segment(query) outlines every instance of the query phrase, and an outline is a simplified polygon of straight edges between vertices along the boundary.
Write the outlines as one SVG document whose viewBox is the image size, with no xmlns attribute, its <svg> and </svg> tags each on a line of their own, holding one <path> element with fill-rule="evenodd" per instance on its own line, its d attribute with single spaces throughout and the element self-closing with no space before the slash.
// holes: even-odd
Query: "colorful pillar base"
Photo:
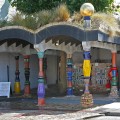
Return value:
<svg viewBox="0 0 120 120">
<path fill-rule="evenodd" d="M 45 104 L 45 86 L 44 81 L 45 83 L 44 79 L 44 75 L 43 66 L 43 60 L 44 52 L 38 52 L 39 62 L 39 68 L 38 81 L 38 92 L 37 90 L 38 98 L 38 106 L 46 105 Z"/>
<path fill-rule="evenodd" d="M 44 105 L 45 103 L 45 86 L 43 82 L 44 80 L 39 78 L 38 83 L 39 81 L 38 88 L 38 105 Z"/>
<path fill-rule="evenodd" d="M 25 69 L 24 67 L 25 73 L 24 72 L 25 76 L 25 81 L 24 94 L 25 97 L 30 97 L 31 96 L 30 93 L 30 80 L 29 82 L 30 70 L 29 65 L 30 59 L 30 55 L 24 55 L 24 63 Z"/>
<path fill-rule="evenodd" d="M 67 88 L 67 94 L 68 96 L 73 95 L 73 88 Z"/>
<path fill-rule="evenodd" d="M 15 78 L 14 90 L 15 94 L 20 94 L 20 90 L 21 90 L 20 86 L 20 82 L 19 75 L 20 74 L 19 69 L 19 56 L 15 56 L 16 65 Z"/>
<path fill-rule="evenodd" d="M 67 83 L 68 81 L 67 85 L 68 83 L 67 94 L 68 96 L 73 95 L 72 81 L 72 73 L 73 75 L 72 69 L 73 63 L 72 62 L 72 58 L 67 58 L 67 71 L 66 69 L 67 75 Z"/>
<path fill-rule="evenodd" d="M 21 91 L 20 86 L 20 82 L 16 82 L 15 80 L 14 88 L 15 94 L 20 94 L 20 89 Z"/>
<path fill-rule="evenodd" d="M 30 96 L 31 96 L 30 91 L 30 84 L 26 84 L 24 90 L 24 96 L 27 96 L 25 97 Z"/>
<path fill-rule="evenodd" d="M 38 106 L 42 106 L 45 105 L 45 99 L 43 98 L 38 98 Z"/>
<path fill-rule="evenodd" d="M 86 93 L 84 93 L 81 97 L 81 106 L 84 108 L 92 107 L 93 105 L 93 98 L 92 94 Z"/>
<path fill-rule="evenodd" d="M 117 86 L 112 86 L 111 89 L 110 96 L 108 97 L 117 98 L 119 97 L 118 92 Z"/>
<path fill-rule="evenodd" d="M 90 57 L 91 59 L 90 51 L 84 51 L 83 57 L 84 57 L 83 67 L 84 81 L 85 85 L 85 89 L 84 93 L 81 97 L 81 105 L 83 108 L 92 107 L 93 105 L 93 97 L 91 93 L 90 95 L 89 88 L 89 83 L 91 71 L 91 66 Z"/>
<path fill-rule="evenodd" d="M 116 52 L 112 52 L 112 75 L 111 88 L 110 96 L 108 97 L 117 98 L 119 97 L 118 92 L 117 86 L 118 82 L 118 74 L 117 76 L 118 72 L 116 65 Z"/>
</svg>

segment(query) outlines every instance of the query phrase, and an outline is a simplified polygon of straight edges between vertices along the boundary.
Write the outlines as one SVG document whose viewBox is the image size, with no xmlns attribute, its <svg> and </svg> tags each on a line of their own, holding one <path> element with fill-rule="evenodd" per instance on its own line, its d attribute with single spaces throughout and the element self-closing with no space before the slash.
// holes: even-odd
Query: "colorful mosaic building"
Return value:
<svg viewBox="0 0 120 120">
<path fill-rule="evenodd" d="M 119 72 L 120 63 L 119 65 L 120 57 L 119 53 L 120 49 L 120 36 L 111 36 L 104 32 L 102 28 L 96 30 L 90 29 L 90 16 L 93 14 L 87 15 L 89 14 L 82 13 L 86 27 L 85 29 L 84 29 L 77 25 L 69 22 L 62 22 L 49 24 L 42 27 L 34 31 L 33 31 L 21 26 L 12 26 L 4 27 L 0 28 L 0 82 L 5 81 L 11 81 L 12 90 L 16 93 L 14 94 L 19 94 L 21 90 L 24 90 L 24 95 L 29 97 L 30 93 L 30 89 L 38 87 L 38 92 L 37 90 L 38 98 L 38 105 L 45 105 L 45 88 L 49 85 L 54 84 L 52 85 L 58 84 L 60 93 L 65 93 L 70 96 L 74 94 L 73 85 L 85 85 L 84 93 L 81 98 L 82 98 L 82 105 L 85 107 L 89 107 L 93 105 L 93 101 L 92 94 L 90 94 L 90 87 L 95 88 L 95 86 L 100 86 L 104 87 L 107 83 L 108 78 L 107 75 L 108 70 L 112 64 L 112 78 L 110 96 L 115 98 L 118 97 L 119 81 L 119 74 L 117 77 L 117 71 Z"/>
</svg>

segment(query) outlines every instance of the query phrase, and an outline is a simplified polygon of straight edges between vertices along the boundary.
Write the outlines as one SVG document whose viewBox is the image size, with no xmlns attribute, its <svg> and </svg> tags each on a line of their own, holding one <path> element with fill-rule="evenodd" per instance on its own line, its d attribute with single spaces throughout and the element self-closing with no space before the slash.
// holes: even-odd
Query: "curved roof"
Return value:
<svg viewBox="0 0 120 120">
<path fill-rule="evenodd" d="M 70 38 L 70 37 L 74 39 L 74 40 L 78 40 L 79 42 L 86 41 L 101 41 L 110 42 L 118 44 L 120 44 L 120 37 L 111 37 L 107 34 L 98 30 L 86 30 L 86 31 L 81 28 L 80 27 L 79 25 L 75 25 L 67 23 L 57 23 L 53 24 L 49 24 L 40 28 L 35 31 L 30 30 L 23 27 L 15 26 L 0 28 L 0 41 L 6 39 L 21 39 L 26 41 L 32 44 L 38 44 L 42 42 L 42 41 L 47 39 L 50 38 L 57 36 L 65 36 Z"/>
<path fill-rule="evenodd" d="M 0 29 L 0 41 L 7 39 L 20 39 L 28 42 L 32 44 L 34 44 L 34 34 L 28 30 L 23 27 L 13 26 L 9 26 L 11 27 L 5 27 Z"/>
<path fill-rule="evenodd" d="M 71 25 L 67 24 L 53 24 L 55 25 L 47 26 L 43 29 L 41 29 L 37 30 L 36 35 L 36 43 L 39 43 L 44 40 L 50 37 L 55 36 L 61 36 L 59 35 L 64 36 L 68 36 L 73 38 L 81 42 L 86 40 L 91 41 L 92 41 L 96 40 L 97 36 L 97 34 L 98 30 L 96 30 L 86 31 L 86 32 L 78 26 Z M 88 36 L 90 37 L 87 37 Z"/>
</svg>

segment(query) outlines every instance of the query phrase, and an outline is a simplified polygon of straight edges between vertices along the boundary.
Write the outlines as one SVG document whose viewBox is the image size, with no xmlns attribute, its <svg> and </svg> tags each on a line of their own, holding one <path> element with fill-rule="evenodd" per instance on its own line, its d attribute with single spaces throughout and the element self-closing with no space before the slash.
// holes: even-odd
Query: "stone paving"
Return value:
<svg viewBox="0 0 120 120">
<path fill-rule="evenodd" d="M 106 119 L 106 116 L 103 114 L 101 114 L 101 113 L 109 111 L 110 109 L 107 109 L 108 110 L 106 111 L 102 111 L 106 109 L 107 108 L 102 108 L 101 104 L 102 105 L 113 103 L 117 101 L 119 101 L 119 98 L 118 100 L 110 98 L 105 95 L 95 95 L 94 98 L 94 104 L 93 108 L 85 109 L 82 108 L 80 104 L 80 98 L 79 96 L 75 96 L 69 97 L 68 96 L 62 97 L 54 97 L 46 98 L 46 105 L 44 106 L 37 106 L 37 99 L 26 98 L 14 99 L 16 98 L 4 99 L 0 99 L 0 120 L 11 120 L 9 119 L 16 120 L 56 120 L 80 120 L 84 119 L 97 120 L 102 120 Z M 116 119 L 115 120 L 120 120 L 120 117 L 116 117 Z M 111 119 L 111 116 L 109 120 L 113 120 L 115 119 Z M 112 110 L 115 107 L 111 108 L 111 109 Z M 108 119 L 109 117 L 110 116 L 107 116 Z M 116 104 L 117 105 L 119 102 Z M 119 110 L 120 112 L 120 109 Z"/>
<path fill-rule="evenodd" d="M 91 116 L 96 116 L 100 114 L 97 113 L 92 113 L 81 111 L 74 112 L 60 111 L 39 110 L 33 110 L 29 111 L 31 110 L 14 111 L 10 110 L 12 111 L 5 111 L 4 109 L 0 115 L 0 120 L 11 120 L 9 119 L 16 120 L 41 120 L 39 119 L 44 120 L 79 120 L 83 118 Z"/>
</svg>

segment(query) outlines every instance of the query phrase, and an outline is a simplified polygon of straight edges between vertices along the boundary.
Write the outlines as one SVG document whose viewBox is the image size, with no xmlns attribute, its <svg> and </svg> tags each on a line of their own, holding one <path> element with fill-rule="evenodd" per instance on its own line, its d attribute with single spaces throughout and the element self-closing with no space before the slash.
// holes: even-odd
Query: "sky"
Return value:
<svg viewBox="0 0 120 120">
<path fill-rule="evenodd" d="M 116 3 L 120 3 L 120 0 L 115 0 Z"/>
<path fill-rule="evenodd" d="M 2 7 L 5 1 L 5 0 L 0 0 L 0 19 L 1 19 L 1 15 L 3 15 L 3 16 L 8 16 L 8 19 L 10 19 L 12 17 L 12 15 L 14 15 L 16 13 L 16 9 L 10 6 L 10 5 L 8 6 L 8 5 L 5 5 L 4 9 L 1 10 Z M 6 0 L 7 2 L 8 0 Z M 8 8 L 8 7 L 10 7 Z M 8 9 L 8 10 L 7 10 Z M 2 12 L 2 13 L 1 12 Z"/>
</svg>

